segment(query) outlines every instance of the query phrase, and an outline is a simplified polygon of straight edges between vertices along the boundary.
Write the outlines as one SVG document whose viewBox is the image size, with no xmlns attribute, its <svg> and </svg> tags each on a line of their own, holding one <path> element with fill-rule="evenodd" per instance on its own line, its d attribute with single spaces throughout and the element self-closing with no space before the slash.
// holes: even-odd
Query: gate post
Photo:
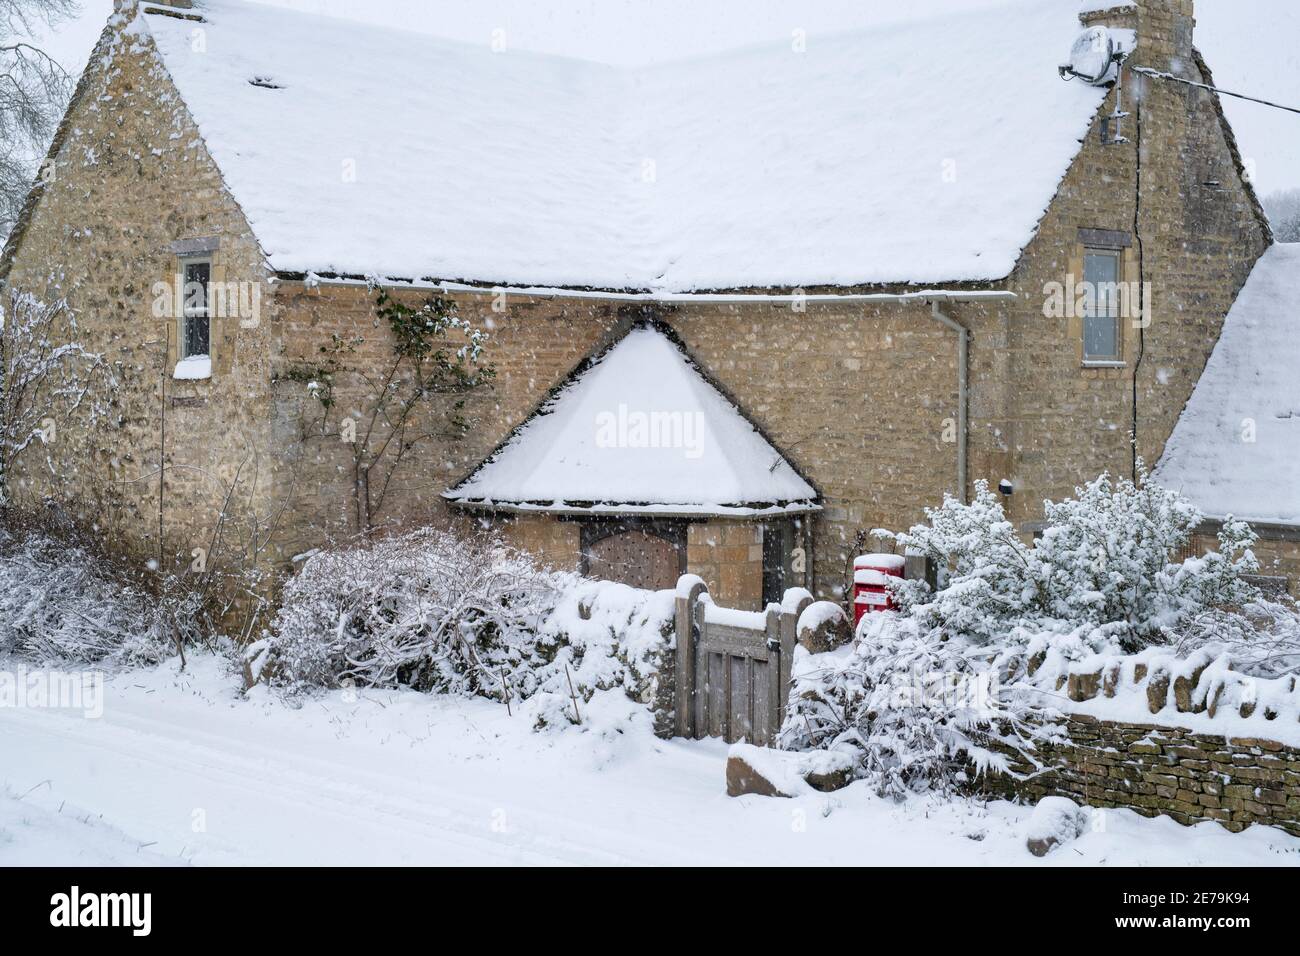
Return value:
<svg viewBox="0 0 1300 956">
<path fill-rule="evenodd" d="M 778 714 L 780 722 L 784 722 L 789 696 L 794 649 L 797 642 L 797 626 L 800 614 L 815 601 L 810 592 L 803 588 L 791 588 L 783 594 L 780 634 L 780 657 L 779 664 L 780 680 L 779 707 Z"/>
<path fill-rule="evenodd" d="M 782 648 L 785 615 L 782 607 L 772 603 L 767 606 L 765 620 L 765 642 L 768 653 L 765 672 L 768 680 L 768 689 L 764 697 L 768 703 L 768 715 L 764 721 L 764 726 L 771 726 L 770 738 L 763 740 L 753 739 L 752 743 L 770 747 L 776 747 L 783 719 L 782 694 L 783 689 L 782 674 L 786 666 Z M 755 723 L 759 718 L 755 714 Z"/>
<path fill-rule="evenodd" d="M 676 591 L 675 606 L 675 635 L 676 639 L 675 668 L 675 732 L 679 737 L 695 737 L 696 649 L 696 611 L 701 595 L 707 594 L 707 587 L 704 581 L 696 575 L 686 574 L 679 578 Z"/>
</svg>

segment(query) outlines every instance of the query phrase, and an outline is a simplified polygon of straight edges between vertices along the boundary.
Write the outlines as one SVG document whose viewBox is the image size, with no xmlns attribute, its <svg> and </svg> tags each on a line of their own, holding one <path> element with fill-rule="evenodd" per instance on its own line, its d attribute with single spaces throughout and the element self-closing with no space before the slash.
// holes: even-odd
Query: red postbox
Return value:
<svg viewBox="0 0 1300 956">
<path fill-rule="evenodd" d="M 867 554 L 854 559 L 853 605 L 855 630 L 864 613 L 888 610 L 894 608 L 887 589 L 888 577 L 904 578 L 905 557 L 899 555 L 885 554 Z"/>
</svg>

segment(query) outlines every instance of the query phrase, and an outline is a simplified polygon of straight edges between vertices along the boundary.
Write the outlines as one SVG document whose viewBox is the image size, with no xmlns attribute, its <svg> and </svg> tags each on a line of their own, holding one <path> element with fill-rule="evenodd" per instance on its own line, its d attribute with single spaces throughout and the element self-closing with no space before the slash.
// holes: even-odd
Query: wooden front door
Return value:
<svg viewBox="0 0 1300 956">
<path fill-rule="evenodd" d="M 654 590 L 672 589 L 679 577 L 679 559 L 677 547 L 668 540 L 641 530 L 628 530 L 603 537 L 590 545 L 587 552 L 587 566 L 589 576 L 600 579 L 615 581 L 639 588 Z"/>
</svg>

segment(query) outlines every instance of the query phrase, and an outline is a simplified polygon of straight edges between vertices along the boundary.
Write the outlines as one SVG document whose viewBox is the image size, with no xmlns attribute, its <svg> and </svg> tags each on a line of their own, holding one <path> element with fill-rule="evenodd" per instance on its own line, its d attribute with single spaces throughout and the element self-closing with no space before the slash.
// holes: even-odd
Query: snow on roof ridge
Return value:
<svg viewBox="0 0 1300 956">
<path fill-rule="evenodd" d="M 687 54 L 649 63 L 616 63 L 567 53 L 512 46 L 511 55 L 559 60 L 622 72 L 636 72 L 675 67 L 732 56 L 788 48 L 791 39 L 772 37 L 746 42 L 719 49 Z M 472 49 L 482 45 L 470 40 L 424 30 L 412 30 L 380 21 L 358 18 L 344 13 L 276 5 L 258 0 L 233 0 L 233 2 L 271 8 L 288 15 L 329 21 L 360 29 L 384 32 L 399 36 L 414 36 L 451 46 Z M 908 12 L 883 21 L 828 30 L 818 30 L 815 35 L 818 42 L 833 41 L 915 27 L 952 14 L 945 8 L 932 10 L 922 14 Z M 194 0 L 193 8 L 169 7 L 170 0 L 137 0 L 140 11 L 170 16 L 203 15 L 213 0 Z M 979 4 L 961 14 L 993 14 L 1000 9 L 1021 6 L 1042 0 L 980 0 Z M 1136 0 L 1097 0 L 1099 10 L 1135 5 Z M 908 11 L 908 6 L 893 9 Z"/>
<path fill-rule="evenodd" d="M 633 505 L 652 511 L 668 508 L 714 514 L 740 514 L 814 502 L 818 495 L 779 452 L 661 328 L 641 324 L 570 377 L 476 471 L 443 495 L 452 502 L 526 505 L 553 504 L 557 510 L 573 510 L 576 502 L 586 507 Z"/>
<path fill-rule="evenodd" d="M 990 10 L 818 37 L 815 54 L 801 55 L 768 45 L 626 70 L 589 60 L 514 50 L 502 55 L 455 40 L 257 4 L 206 0 L 207 50 L 200 57 L 191 50 L 191 23 L 154 15 L 148 26 L 167 68 L 275 271 L 406 275 L 555 287 L 691 291 L 1001 280 L 1010 273 L 1055 193 L 1103 99 L 1105 91 L 1059 81 L 1055 68 L 1072 35 L 1073 4 L 1006 0 Z M 271 76 L 277 90 L 249 85 L 254 76 Z M 1022 145 L 1011 154 L 1002 147 L 1010 137 Z M 877 40 L 864 54 L 862 36 Z"/>
<path fill-rule="evenodd" d="M 785 51 L 790 50 L 791 38 L 757 40 L 722 49 L 691 54 L 647 64 L 613 65 L 619 69 L 627 69 L 638 72 L 687 67 L 699 63 L 714 62 L 732 57 L 744 57 L 778 50 Z M 894 32 L 914 30 L 940 17 L 937 11 L 923 16 L 907 16 L 875 23 L 818 31 L 815 36 L 815 43 L 839 43 L 850 39 L 881 36 Z M 961 12 L 960 16 L 995 15 L 1000 10 L 1024 5 L 1042 0 L 983 0 L 982 5 Z M 599 61 L 575 58 L 583 62 L 604 63 Z"/>
</svg>

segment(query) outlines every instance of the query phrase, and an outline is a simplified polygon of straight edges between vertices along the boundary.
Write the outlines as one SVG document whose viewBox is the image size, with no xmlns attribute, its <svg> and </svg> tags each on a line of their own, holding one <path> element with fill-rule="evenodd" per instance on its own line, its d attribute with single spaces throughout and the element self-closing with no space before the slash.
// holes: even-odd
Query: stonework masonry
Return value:
<svg viewBox="0 0 1300 956">
<path fill-rule="evenodd" d="M 1011 388 L 1005 418 L 983 414 L 983 402 L 973 401 L 972 416 L 993 461 L 1000 452 L 1007 474 L 1024 492 L 1014 496 L 1010 514 L 1024 526 L 1038 520 L 1041 499 L 1067 496 L 1079 481 L 1105 469 L 1125 475 L 1130 471 L 1136 377 L 1137 452 L 1152 466 L 1156 461 L 1217 340 L 1222 320 L 1270 238 L 1254 197 L 1238 173 L 1239 157 L 1211 93 L 1126 73 L 1123 108 L 1134 114 L 1122 122 L 1127 144 L 1102 145 L 1097 122 L 1010 280 L 1021 299 L 1010 319 L 1005 343 L 990 336 L 985 346 L 1005 355 Z M 1135 327 L 1136 315 L 1123 323 L 1123 367 L 1091 368 L 1083 366 L 1078 319 L 1046 319 L 1041 311 L 1044 283 L 1082 277 L 1083 230 L 1108 231 L 1126 238 L 1123 281 L 1149 282 L 1149 327 Z M 1191 2 L 1164 0 L 1139 4 L 1140 42 L 1131 64 L 1173 71 L 1203 83 L 1209 78 L 1191 48 Z M 1097 119 L 1116 110 L 1116 92 L 1111 92 Z M 976 364 L 981 373 L 997 359 L 981 355 Z M 1131 26 L 1131 10 L 1114 23 Z"/>
<path fill-rule="evenodd" d="M 116 383 L 98 395 L 109 411 L 95 422 L 72 419 L 40 453 L 20 461 L 8 483 L 19 505 L 51 499 L 101 534 L 107 545 L 180 568 L 190 563 L 193 549 L 210 545 L 226 492 L 238 484 L 225 541 L 230 552 L 248 542 L 253 514 L 265 517 L 282 465 L 271 437 L 271 383 L 278 323 L 266 311 L 254 328 L 234 317 L 213 321 L 214 374 L 208 380 L 178 381 L 170 377 L 179 329 L 175 319 L 155 317 L 156 282 L 172 284 L 180 263 L 172 248 L 177 239 L 204 238 L 212 248 L 213 280 L 258 284 L 263 308 L 274 302 L 272 281 L 256 240 L 226 188 L 182 102 L 153 57 L 107 31 L 81 83 L 76 106 L 62 126 L 53 158 L 17 245 L 0 267 L 5 287 L 32 292 L 49 302 L 65 298 L 77 318 L 79 341 L 102 356 Z M 161 465 L 162 521 L 166 542 L 158 542 Z"/>
<path fill-rule="evenodd" d="M 1014 768 L 1020 773 L 1034 775 L 1021 782 L 1005 776 L 983 778 L 983 786 L 991 792 L 1035 802 L 1044 796 L 1061 795 L 1093 807 L 1130 809 L 1145 816 L 1166 815 L 1186 825 L 1212 820 L 1235 832 L 1254 824 L 1272 825 L 1300 837 L 1300 751 L 1266 739 L 1225 737 L 1160 725 L 1107 721 L 1084 715 L 1073 715 L 1063 724 L 1068 742 L 1039 748 L 1035 756 L 1047 770 L 1035 774 L 1033 765 L 1019 759 Z"/>
</svg>

